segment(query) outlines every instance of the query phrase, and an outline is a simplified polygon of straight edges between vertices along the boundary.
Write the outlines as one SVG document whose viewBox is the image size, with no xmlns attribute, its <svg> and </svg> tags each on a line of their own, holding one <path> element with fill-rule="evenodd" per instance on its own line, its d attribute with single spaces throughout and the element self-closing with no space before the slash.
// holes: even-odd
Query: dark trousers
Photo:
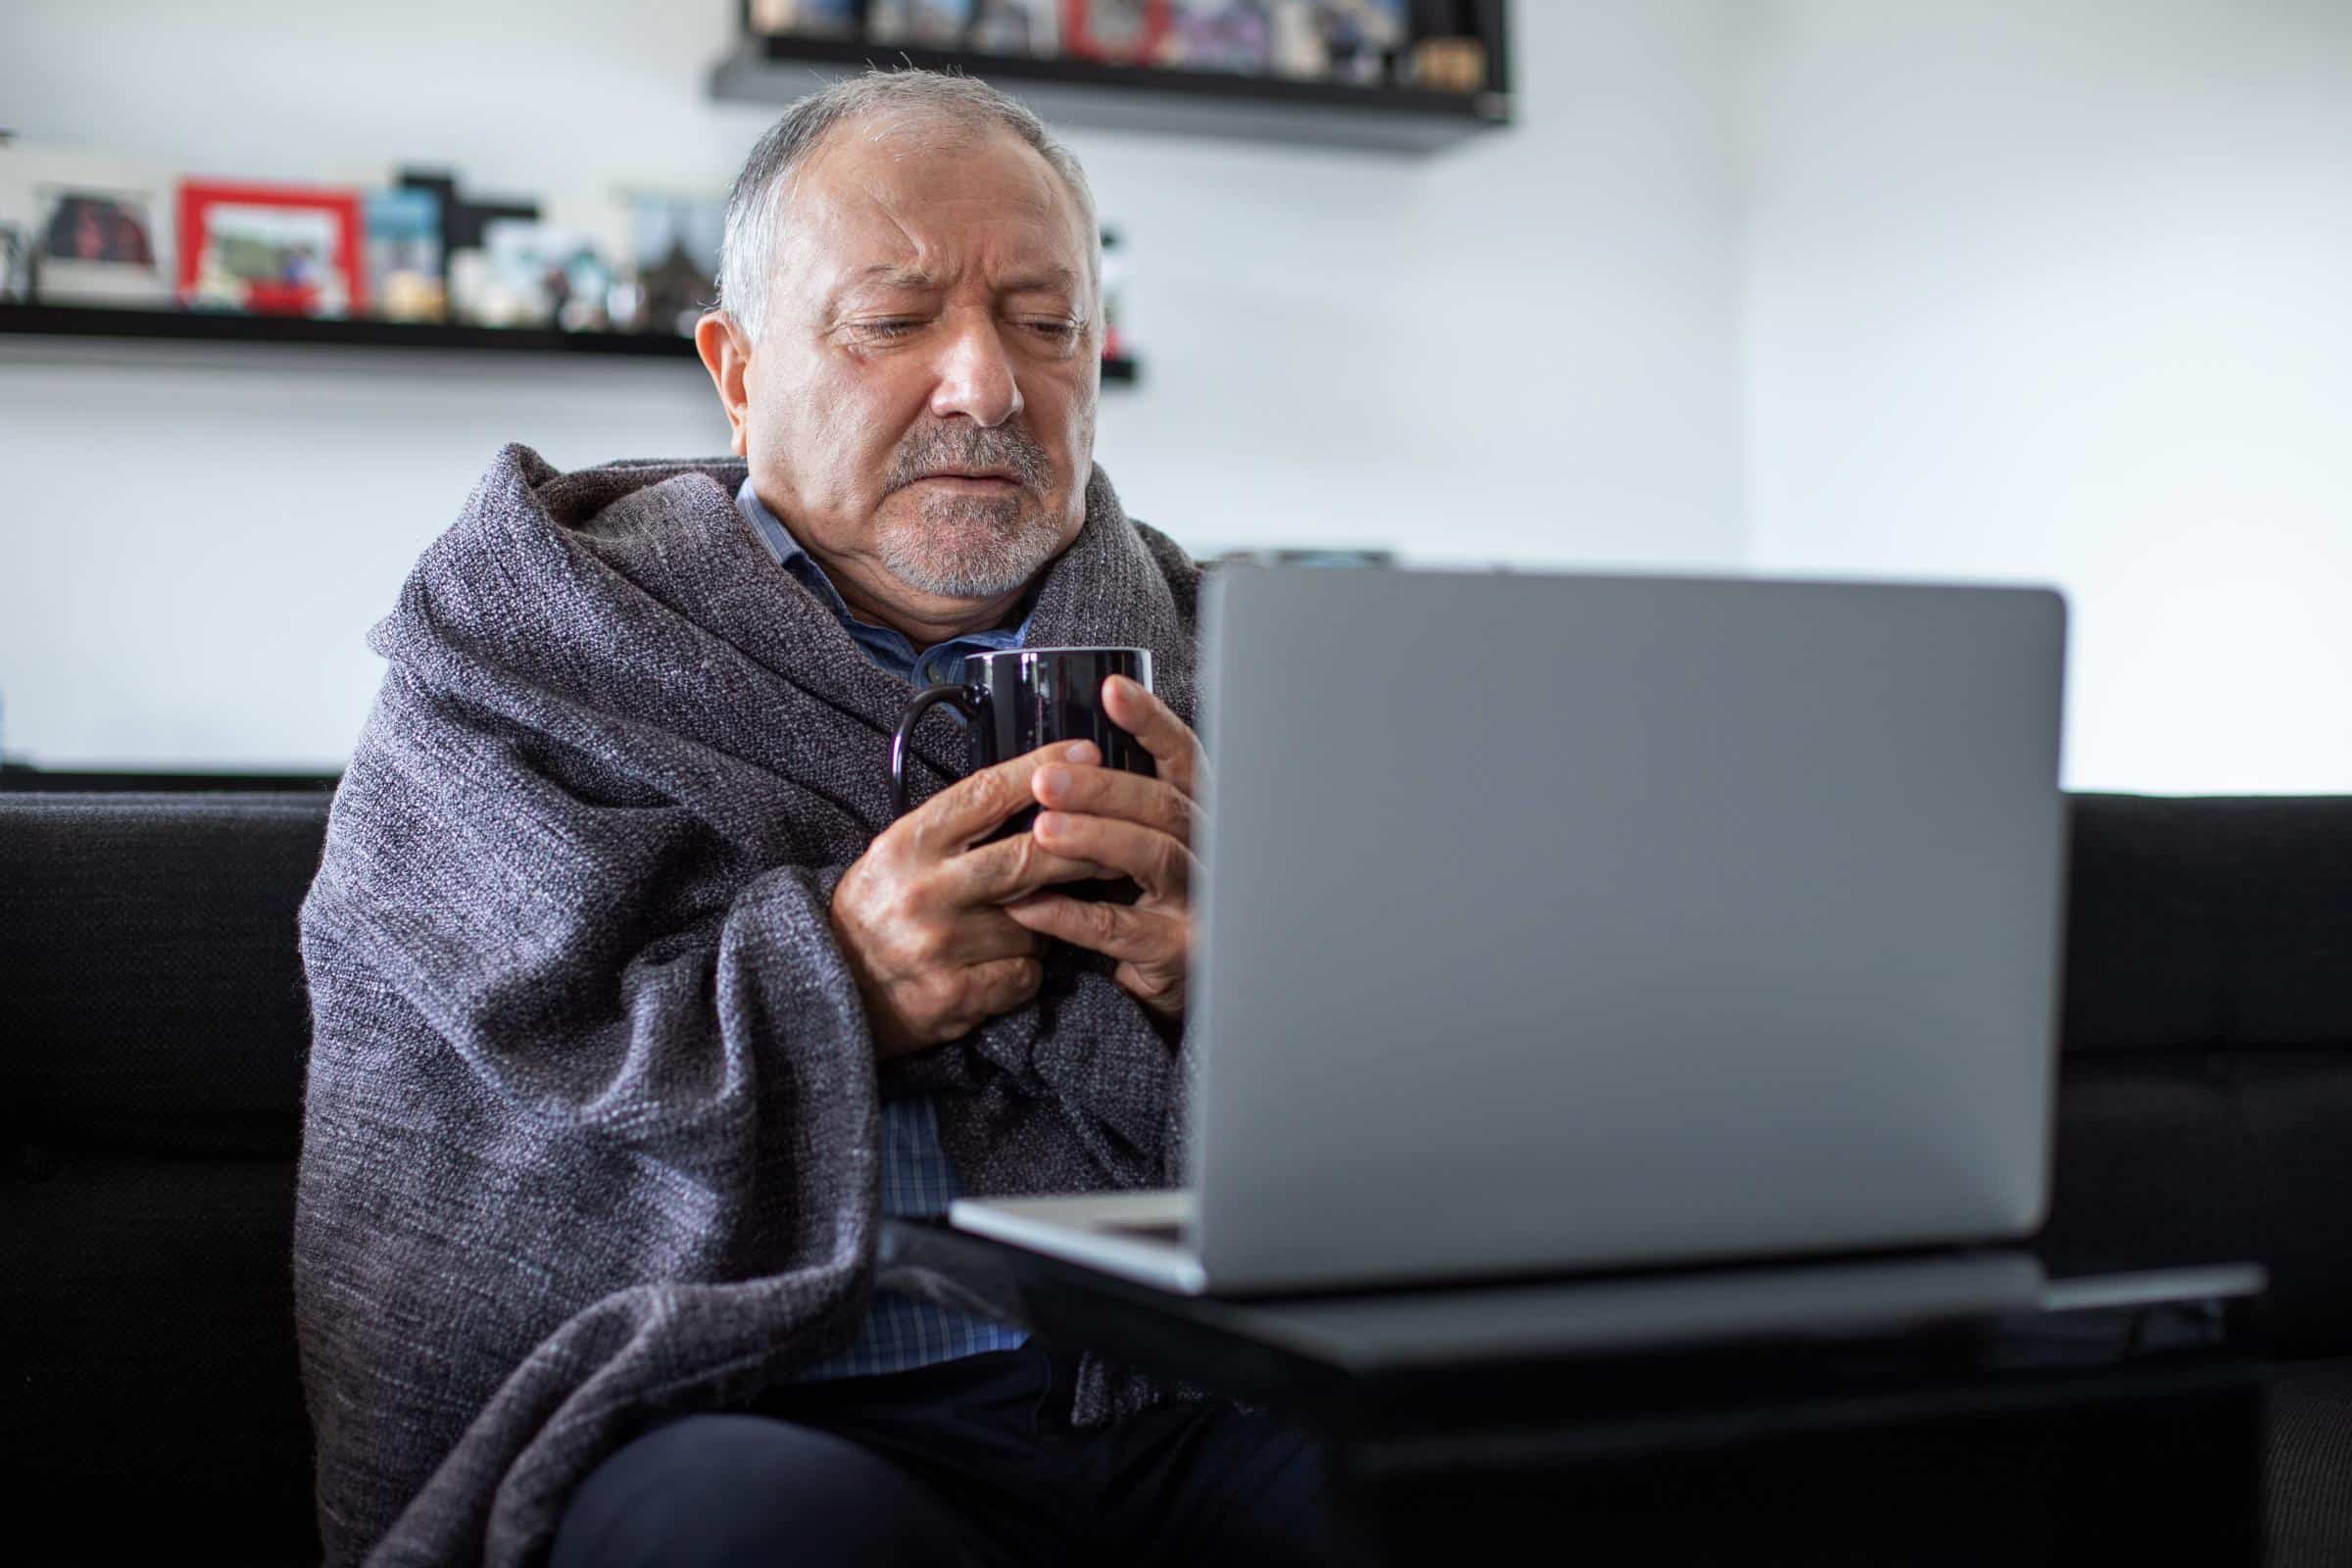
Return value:
<svg viewBox="0 0 2352 1568">
<path fill-rule="evenodd" d="M 1075 1432 L 1054 1414 L 1068 1408 L 1074 1361 L 1031 1343 L 896 1374 L 783 1387 L 751 1411 L 692 1415 L 647 1432 L 612 1454 L 579 1486 L 559 1528 L 551 1568 L 618 1568 L 622 1565 L 804 1563 L 1024 1565 L 1059 1562 L 1274 1564 L 1345 1562 L 1326 1498 L 1323 1459 L 1313 1441 L 1271 1420 L 1221 1406 L 1165 1405 L 1102 1430 Z"/>
</svg>

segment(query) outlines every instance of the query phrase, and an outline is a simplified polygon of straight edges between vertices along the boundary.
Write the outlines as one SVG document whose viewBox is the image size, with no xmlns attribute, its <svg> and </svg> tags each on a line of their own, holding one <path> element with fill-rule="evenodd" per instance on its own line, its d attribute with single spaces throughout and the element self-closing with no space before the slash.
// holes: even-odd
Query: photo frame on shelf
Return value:
<svg viewBox="0 0 2352 1568">
<path fill-rule="evenodd" d="M 1367 86 L 1382 84 L 1390 75 L 1389 60 L 1404 48 L 1410 34 L 1407 0 L 1314 0 L 1332 79 Z"/>
<path fill-rule="evenodd" d="M 868 42 L 948 50 L 962 47 L 973 20 L 973 0 L 866 0 L 864 35 Z"/>
<path fill-rule="evenodd" d="M 0 275 L 0 292 L 11 298 L 68 305 L 160 307 L 171 302 L 174 245 L 170 176 L 150 167 L 61 148 L 15 142 L 0 146 L 0 223 L 14 234 L 8 268 Z"/>
<path fill-rule="evenodd" d="M 361 196 L 356 190 L 188 180 L 179 189 L 179 297 L 190 308 L 331 318 L 363 314 L 368 304 Z"/>
<path fill-rule="evenodd" d="M 32 232 L 29 193 L 14 182 L 6 142 L 0 142 L 0 303 L 22 303 L 28 300 Z"/>
<path fill-rule="evenodd" d="M 1264 74 L 1271 67 L 1272 32 L 1270 13 L 1261 0 L 1174 0 L 1173 25 L 1155 63 L 1175 69 Z"/>
<path fill-rule="evenodd" d="M 867 0 L 750 0 L 748 15 L 750 29 L 756 34 L 857 40 L 861 33 Z"/>
<path fill-rule="evenodd" d="M 716 298 L 716 274 L 724 219 L 724 197 L 636 190 L 625 195 L 629 213 L 630 251 L 641 298 L 644 330 L 691 336 L 702 313 Z"/>
<path fill-rule="evenodd" d="M 22 303 L 28 297 L 29 244 L 24 223 L 10 218 L 0 216 L 0 303 Z"/>
<path fill-rule="evenodd" d="M 1175 23 L 1175 0 L 1065 0 L 1062 32 L 1064 52 L 1073 57 L 1104 64 L 1145 65 L 1155 61 L 1166 47 Z"/>
<path fill-rule="evenodd" d="M 1061 54 L 1060 0 L 976 0 L 966 45 L 977 52 L 1016 57 L 1054 58 Z"/>
<path fill-rule="evenodd" d="M 428 190 L 396 188 L 368 192 L 364 200 L 368 295 L 376 314 L 390 320 L 435 322 L 446 318 L 441 203 Z"/>
</svg>

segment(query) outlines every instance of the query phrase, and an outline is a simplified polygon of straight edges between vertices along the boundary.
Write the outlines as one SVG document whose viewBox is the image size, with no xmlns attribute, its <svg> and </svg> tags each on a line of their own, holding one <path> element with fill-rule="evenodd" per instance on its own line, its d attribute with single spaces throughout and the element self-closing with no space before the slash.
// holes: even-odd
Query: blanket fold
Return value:
<svg viewBox="0 0 2352 1568">
<path fill-rule="evenodd" d="M 1188 1065 L 1095 960 L 1056 949 L 1039 999 L 955 1044 L 876 1069 L 866 1023 L 827 915 L 834 883 L 889 819 L 886 751 L 909 688 L 869 662 L 827 610 L 765 556 L 733 504 L 741 463 L 628 463 L 560 474 L 526 447 L 506 447 L 370 639 L 390 667 L 332 808 L 325 854 L 300 921 L 315 1018 L 294 1245 L 298 1333 L 318 1450 L 319 1522 L 330 1563 L 517 1563 L 541 1556 L 572 1488 L 612 1448 L 666 1416 L 740 1403 L 851 1341 L 872 1293 L 882 1096 L 936 1094 L 942 1142 L 972 1194 L 1085 1191 L 1178 1182 Z M 1191 717 L 1197 569 L 1171 542 L 1127 518 L 1097 469 L 1081 533 L 1038 588 L 1030 634 L 1039 645 L 1126 644 L 1152 648 L 1161 696 Z M 1088 1357 L 1070 1419 L 1088 1427 L 1195 1390 L 1161 1386 Z M 917 775 L 934 790 L 958 772 L 953 722 L 939 715 L 917 734 Z"/>
</svg>

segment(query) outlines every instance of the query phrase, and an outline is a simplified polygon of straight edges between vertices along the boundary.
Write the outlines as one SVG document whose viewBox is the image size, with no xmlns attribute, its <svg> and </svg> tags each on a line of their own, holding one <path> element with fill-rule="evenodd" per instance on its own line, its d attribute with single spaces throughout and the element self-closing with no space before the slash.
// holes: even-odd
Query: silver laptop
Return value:
<svg viewBox="0 0 2352 1568">
<path fill-rule="evenodd" d="M 1212 767 L 1189 1044 L 1200 1056 L 1186 1190 L 956 1202 L 954 1225 L 1177 1292 L 1249 1295 L 1868 1250 L 2014 1238 L 2039 1225 L 2047 1194 L 2063 848 L 2059 757 L 2065 602 L 2042 589 L 1646 577 L 1234 568 L 1210 576 L 1204 622 L 1202 739 Z"/>
</svg>

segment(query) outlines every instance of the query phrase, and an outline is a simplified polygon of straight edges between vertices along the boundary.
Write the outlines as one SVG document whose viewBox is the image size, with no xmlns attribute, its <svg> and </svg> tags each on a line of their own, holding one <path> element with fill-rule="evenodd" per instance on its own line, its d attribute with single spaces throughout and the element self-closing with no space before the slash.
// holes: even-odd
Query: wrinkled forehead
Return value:
<svg viewBox="0 0 2352 1568">
<path fill-rule="evenodd" d="M 987 129 L 918 117 L 868 117 L 842 124 L 795 172 L 782 198 L 779 285 L 815 304 L 856 278 L 885 275 L 960 278 L 1067 273 L 1092 290 L 1095 240 L 1083 203 L 1046 159 L 1009 130 Z"/>
</svg>

